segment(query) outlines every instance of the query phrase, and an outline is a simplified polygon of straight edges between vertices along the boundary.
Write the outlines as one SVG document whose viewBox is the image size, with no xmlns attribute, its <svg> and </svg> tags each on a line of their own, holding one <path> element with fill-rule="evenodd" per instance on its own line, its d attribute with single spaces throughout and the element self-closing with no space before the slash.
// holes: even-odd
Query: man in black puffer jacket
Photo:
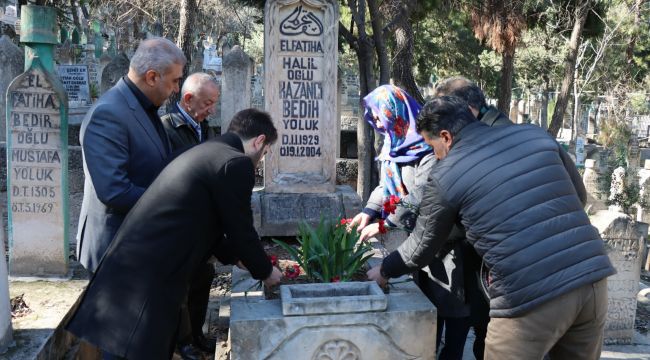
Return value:
<svg viewBox="0 0 650 360">
<path fill-rule="evenodd" d="M 409 238 L 379 266 L 370 270 L 368 276 L 382 285 L 390 278 L 411 272 L 426 265 L 447 240 L 453 224 L 459 223 L 465 228 L 467 239 L 490 268 L 490 317 L 485 353 L 485 359 L 540 359 L 548 352 L 551 358 L 596 359 L 600 356 L 607 305 L 606 277 L 615 273 L 597 230 L 591 225 L 568 173 L 577 171 L 566 166 L 560 156 L 559 145 L 541 128 L 529 125 L 493 127 L 478 122 L 461 99 L 443 96 L 427 103 L 418 117 L 418 130 L 433 148 L 439 161 L 425 186 L 416 228 Z"/>
</svg>

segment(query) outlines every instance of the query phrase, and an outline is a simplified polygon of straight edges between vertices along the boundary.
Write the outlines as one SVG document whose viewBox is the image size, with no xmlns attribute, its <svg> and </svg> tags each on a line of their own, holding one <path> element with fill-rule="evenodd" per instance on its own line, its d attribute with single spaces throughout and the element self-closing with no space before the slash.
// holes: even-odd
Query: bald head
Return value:
<svg viewBox="0 0 650 360">
<path fill-rule="evenodd" d="M 181 91 L 181 96 L 180 105 L 196 122 L 201 122 L 214 112 L 219 95 L 219 89 L 213 77 L 205 73 L 195 73 L 188 76 L 183 85 Z"/>
</svg>

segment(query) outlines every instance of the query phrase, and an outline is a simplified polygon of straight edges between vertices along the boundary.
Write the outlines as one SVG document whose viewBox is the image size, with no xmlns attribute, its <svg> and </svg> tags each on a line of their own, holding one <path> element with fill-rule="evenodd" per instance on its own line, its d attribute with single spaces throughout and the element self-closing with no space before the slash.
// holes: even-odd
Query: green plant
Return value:
<svg viewBox="0 0 650 360">
<path fill-rule="evenodd" d="M 366 242 L 358 243 L 359 235 L 356 226 L 348 227 L 349 219 L 341 219 L 337 221 L 327 220 L 321 217 L 318 226 L 314 228 L 305 222 L 299 223 L 298 247 L 291 246 L 277 239 L 272 240 L 286 250 L 294 261 L 296 261 L 305 272 L 307 277 L 312 281 L 326 282 L 349 281 L 353 275 L 358 272 L 371 256 L 372 247 Z"/>
</svg>

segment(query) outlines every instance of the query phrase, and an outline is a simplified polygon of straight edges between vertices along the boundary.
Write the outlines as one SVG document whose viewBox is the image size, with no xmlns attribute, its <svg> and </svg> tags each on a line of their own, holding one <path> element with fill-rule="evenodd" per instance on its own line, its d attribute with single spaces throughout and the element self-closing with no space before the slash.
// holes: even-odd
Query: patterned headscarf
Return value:
<svg viewBox="0 0 650 360">
<path fill-rule="evenodd" d="M 393 85 L 382 85 L 370 93 L 363 99 L 365 108 L 364 117 L 377 132 L 384 134 L 384 141 L 382 149 L 377 159 L 381 162 L 381 174 L 384 184 L 384 196 L 396 195 L 401 198 L 409 193 L 402 183 L 401 175 L 398 164 L 410 162 L 421 158 L 432 151 L 431 147 L 426 144 L 423 138 L 416 132 L 416 119 L 421 107 L 415 100 L 403 90 Z"/>
</svg>

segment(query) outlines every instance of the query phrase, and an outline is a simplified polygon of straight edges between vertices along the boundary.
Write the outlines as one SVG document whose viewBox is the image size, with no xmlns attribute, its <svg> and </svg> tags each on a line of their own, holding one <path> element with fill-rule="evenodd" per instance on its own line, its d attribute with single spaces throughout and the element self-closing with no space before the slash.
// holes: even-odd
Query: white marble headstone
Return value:
<svg viewBox="0 0 650 360">
<path fill-rule="evenodd" d="M 338 131 L 336 92 L 337 85 L 338 2 L 330 0 L 284 1 L 267 1 L 265 10 L 265 108 L 273 118 L 279 137 L 265 161 L 265 191 L 287 193 L 328 193 L 334 191 L 336 176 L 335 164 L 336 152 L 336 138 Z"/>
</svg>

